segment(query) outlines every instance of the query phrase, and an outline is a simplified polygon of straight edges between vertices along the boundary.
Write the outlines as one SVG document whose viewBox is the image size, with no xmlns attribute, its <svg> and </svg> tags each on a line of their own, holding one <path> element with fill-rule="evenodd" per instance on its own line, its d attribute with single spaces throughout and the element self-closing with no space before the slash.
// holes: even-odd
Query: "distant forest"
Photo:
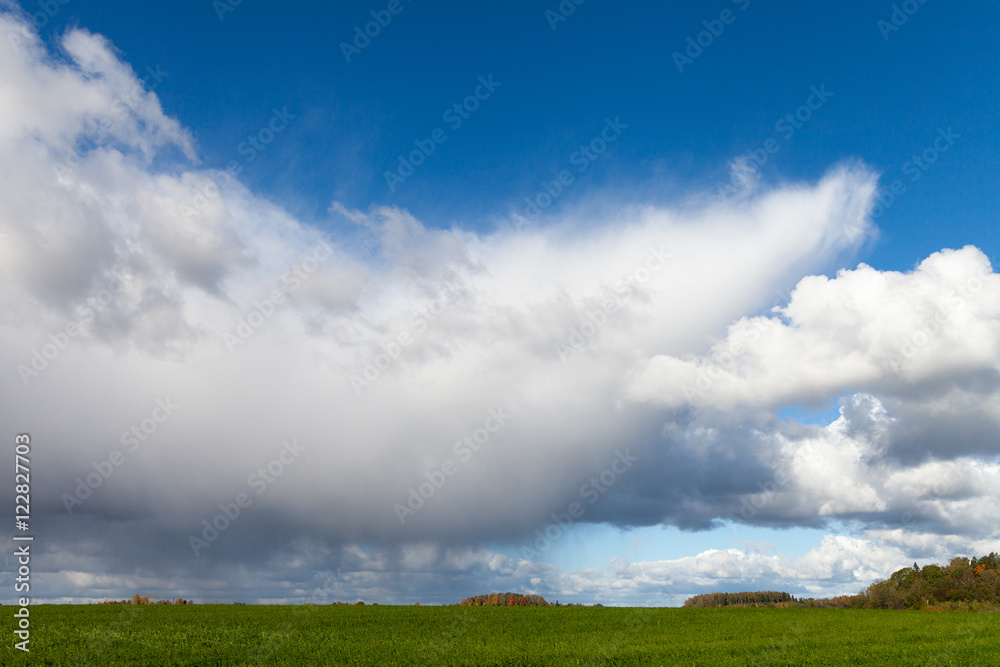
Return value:
<svg viewBox="0 0 1000 667">
<path fill-rule="evenodd" d="M 784 592 L 711 593 L 692 597 L 683 603 L 685 607 L 765 606 L 770 607 L 827 607 L 844 608 L 985 611 L 1000 611 L 1000 555 L 992 553 L 979 558 L 954 557 L 945 567 L 935 564 L 909 567 L 898 570 L 885 580 L 877 581 L 857 595 L 846 595 L 828 599 L 796 598 Z"/>
<path fill-rule="evenodd" d="M 461 606 L 553 606 L 540 595 L 524 595 L 507 592 L 473 596 L 464 599 L 458 604 Z"/>
<path fill-rule="evenodd" d="M 761 592 L 714 593 L 693 596 L 684 602 L 684 607 L 719 607 L 736 606 L 740 607 L 751 606 L 774 606 L 784 603 L 795 603 L 796 599 L 786 592 L 763 591 Z"/>
<path fill-rule="evenodd" d="M 695 595 L 684 602 L 684 607 L 802 607 L 833 608 L 983 611 L 1000 612 L 1000 555 L 993 553 L 979 558 L 954 557 L 944 566 L 934 564 L 902 568 L 885 580 L 877 581 L 856 595 L 845 595 L 832 598 L 796 598 L 786 592 L 768 591 L 727 593 L 723 592 Z M 506 592 L 472 596 L 461 600 L 460 606 L 563 606 L 578 607 L 587 605 L 551 603 L 539 595 Z M 151 604 L 186 605 L 194 602 L 182 599 L 160 601 L 136 594 L 131 600 L 105 601 L 97 604 L 147 605 Z M 349 603 L 337 602 L 330 604 L 344 605 Z M 365 605 L 362 600 L 354 605 Z"/>
</svg>

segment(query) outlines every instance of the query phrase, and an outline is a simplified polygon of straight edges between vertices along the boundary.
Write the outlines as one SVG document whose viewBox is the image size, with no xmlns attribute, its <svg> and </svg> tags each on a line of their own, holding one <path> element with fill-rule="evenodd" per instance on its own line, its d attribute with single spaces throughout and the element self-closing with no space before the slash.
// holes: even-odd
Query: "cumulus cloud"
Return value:
<svg viewBox="0 0 1000 667">
<path fill-rule="evenodd" d="M 15 13 L 0 13 L 0 32 L 20 37 L 0 53 L 0 171 L 1 416 L 36 439 L 35 523 L 49 536 L 42 549 L 51 598 L 120 595 L 146 581 L 197 598 L 196 589 L 251 590 L 255 600 L 294 599 L 337 567 L 342 596 L 426 590 L 447 575 L 456 595 L 488 576 L 554 593 L 627 602 L 653 593 L 621 582 L 664 567 L 688 587 L 736 564 L 747 577 L 785 577 L 816 588 L 856 583 L 885 568 L 906 545 L 890 531 L 905 510 L 909 530 L 990 540 L 997 419 L 997 276 L 975 248 L 937 252 L 910 273 L 881 272 L 863 265 L 829 279 L 820 275 L 847 262 L 874 232 L 868 218 L 877 177 L 861 163 L 836 165 L 816 183 L 781 185 L 694 207 L 635 207 L 598 220 L 566 216 L 529 229 L 437 229 L 396 208 L 330 209 L 331 220 L 351 221 L 355 231 L 340 237 L 305 223 L 245 188 L 233 175 L 198 166 L 190 133 L 169 117 L 104 37 L 73 29 L 50 51 Z M 881 551 L 835 536 L 814 555 L 789 564 L 778 557 L 714 552 L 689 563 L 641 564 L 565 573 L 550 565 L 485 552 L 482 542 L 519 544 L 551 514 L 575 502 L 586 506 L 581 522 L 708 528 L 723 519 L 768 525 L 823 525 L 832 518 L 859 520 L 894 545 Z M 781 405 L 842 399 L 841 418 L 826 426 L 802 424 L 776 416 Z M 777 286 L 799 282 L 788 304 L 768 315 Z M 602 478 L 623 450 L 641 463 Z"/>
<path fill-rule="evenodd" d="M 864 265 L 839 272 L 834 279 L 812 275 L 800 280 L 787 305 L 774 308 L 775 314 L 740 318 L 705 354 L 659 355 L 636 367 L 625 385 L 631 400 L 660 406 L 682 417 L 675 429 L 678 438 L 695 438 L 736 458 L 735 466 L 752 469 L 763 463 L 755 495 L 742 494 L 740 516 L 749 522 L 818 524 L 822 516 L 860 520 L 889 529 L 898 526 L 996 543 L 996 495 L 991 484 L 997 457 L 1000 363 L 1000 281 L 981 250 L 969 247 L 934 253 L 909 273 L 881 272 Z M 826 427 L 805 425 L 774 416 L 785 406 L 822 406 L 840 397 L 840 417 Z M 704 510 L 703 519 L 724 513 L 725 497 Z M 739 444 L 753 441 L 750 452 Z"/>
<path fill-rule="evenodd" d="M 627 390 L 633 399 L 671 406 L 690 404 L 732 407 L 739 405 L 773 406 L 792 403 L 822 402 L 828 397 L 865 384 L 891 394 L 909 393 L 924 383 L 939 391 L 942 383 L 958 383 L 974 374 L 995 375 L 1000 357 L 1000 281 L 983 252 L 970 246 L 957 250 L 945 250 L 929 256 L 910 273 L 881 272 L 863 264 L 854 270 L 841 270 L 833 280 L 822 276 L 807 276 L 798 283 L 787 306 L 778 308 L 776 315 L 742 319 L 731 326 L 726 337 L 715 344 L 709 354 L 680 357 L 657 354 L 635 373 Z"/>
</svg>

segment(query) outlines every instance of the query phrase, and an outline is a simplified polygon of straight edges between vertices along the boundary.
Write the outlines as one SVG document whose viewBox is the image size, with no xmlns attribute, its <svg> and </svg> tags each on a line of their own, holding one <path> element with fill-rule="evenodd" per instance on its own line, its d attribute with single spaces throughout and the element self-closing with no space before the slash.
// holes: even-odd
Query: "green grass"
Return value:
<svg viewBox="0 0 1000 667">
<path fill-rule="evenodd" d="M 818 609 L 682 609 L 333 606 L 32 606 L 30 655 L 14 649 L 12 632 L 0 651 L 0 665 L 190 666 L 253 665 L 434 665 L 438 666 L 637 665 L 951 665 L 1000 666 L 1000 616 L 994 614 Z M 9 628 L 14 607 L 2 607 Z"/>
</svg>

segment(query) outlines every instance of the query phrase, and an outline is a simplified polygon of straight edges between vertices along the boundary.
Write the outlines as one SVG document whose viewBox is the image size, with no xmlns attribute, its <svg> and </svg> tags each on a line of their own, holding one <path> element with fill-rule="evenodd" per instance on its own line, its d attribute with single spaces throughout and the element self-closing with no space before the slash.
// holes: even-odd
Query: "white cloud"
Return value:
<svg viewBox="0 0 1000 667">
<path fill-rule="evenodd" d="M 630 586 L 595 569 L 560 575 L 550 567 L 461 550 L 485 540 L 518 542 L 554 512 L 581 498 L 581 485 L 610 466 L 618 449 L 629 448 L 640 459 L 580 519 L 626 525 L 669 523 L 696 528 L 738 511 L 760 482 L 786 475 L 782 503 L 764 501 L 749 520 L 765 524 L 822 522 L 827 516 L 860 515 L 882 522 L 921 483 L 921 465 L 955 458 L 931 439 L 936 424 L 955 425 L 971 470 L 996 449 L 999 281 L 976 248 L 938 252 L 906 275 L 863 266 L 830 280 L 812 275 L 838 266 L 874 234 L 868 219 L 876 177 L 860 163 L 834 167 L 818 183 L 785 185 L 701 207 L 628 209 L 613 218 L 582 221 L 572 215 L 526 231 L 437 230 L 396 208 L 330 212 L 357 223 L 357 234 L 335 238 L 194 162 L 191 135 L 167 115 L 103 38 L 75 29 L 62 38 L 57 58 L 33 34 L 16 49 L 0 47 L 0 126 L 0 345 L 0 416 L 45 443 L 34 464 L 47 470 L 37 490 L 54 537 L 46 555 L 61 571 L 110 576 L 147 561 L 190 581 L 209 581 L 233 561 L 261 569 L 308 539 L 312 572 L 369 557 L 345 545 L 375 544 L 383 560 L 354 569 L 357 590 L 376 590 L 379 572 L 401 565 L 415 580 L 445 550 L 455 567 L 562 581 L 561 590 L 584 593 Z M 62 501 L 165 396 L 180 406 L 71 517 Z M 959 505 L 992 496 L 984 479 L 949 487 L 949 504 L 920 506 L 921 522 L 984 539 L 993 505 L 975 523 L 961 518 Z M 840 420 L 826 428 L 783 423 L 772 415 L 785 402 L 830 400 L 854 392 Z M 194 559 L 187 539 L 243 491 L 255 500 L 203 555 Z M 750 576 L 783 565 L 780 556 L 699 556 L 705 576 L 736 563 Z M 403 526 L 393 508 L 450 461 L 456 468 Z M 250 476 L 271 463 L 287 438 L 304 444 L 305 452 L 256 495 Z M 769 305 L 775 288 L 804 276 L 781 317 L 751 317 Z M 850 541 L 823 546 L 853 572 L 874 572 Z M 946 319 L 910 359 L 901 348 L 939 311 Z M 463 440 L 485 434 L 490 413 L 513 401 L 517 406 L 476 450 Z M 11 13 L 1 13 L 0 33 L 26 29 Z M 685 395 L 701 369 L 712 381 L 700 394 Z M 66 574 L 67 588 L 103 582 Z M 732 365 L 722 355 L 737 341 L 743 350 Z M 710 350 L 704 342 L 728 329 L 727 338 Z M 963 285 L 971 293 L 957 304 L 952 293 Z"/>
<path fill-rule="evenodd" d="M 821 402 L 852 387 L 867 385 L 895 393 L 926 380 L 947 381 L 974 371 L 996 371 L 1000 354 L 1000 280 L 981 251 L 971 246 L 958 250 L 945 250 L 928 257 L 912 273 L 880 272 L 863 264 L 854 270 L 841 270 L 833 280 L 820 275 L 803 278 L 791 294 L 791 301 L 774 316 L 740 319 L 707 355 L 680 358 L 672 355 L 656 355 L 636 373 L 627 387 L 631 398 L 669 406 L 690 404 L 718 406 L 755 405 L 765 407 L 794 403 Z"/>
</svg>

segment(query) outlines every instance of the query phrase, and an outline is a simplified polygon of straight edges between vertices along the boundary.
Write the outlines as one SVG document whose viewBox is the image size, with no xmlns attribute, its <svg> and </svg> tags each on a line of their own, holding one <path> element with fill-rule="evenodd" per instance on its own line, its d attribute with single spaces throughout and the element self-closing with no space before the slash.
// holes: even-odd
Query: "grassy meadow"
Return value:
<svg viewBox="0 0 1000 667">
<path fill-rule="evenodd" d="M 120 666 L 308 666 L 315 665 L 399 666 L 669 665 L 951 665 L 1000 666 L 1000 617 L 996 614 L 833 609 L 727 608 L 509 608 L 503 607 L 130 605 L 46 606 L 31 607 L 31 651 L 29 655 L 13 648 L 13 633 L 0 651 L 1 665 Z"/>
</svg>

